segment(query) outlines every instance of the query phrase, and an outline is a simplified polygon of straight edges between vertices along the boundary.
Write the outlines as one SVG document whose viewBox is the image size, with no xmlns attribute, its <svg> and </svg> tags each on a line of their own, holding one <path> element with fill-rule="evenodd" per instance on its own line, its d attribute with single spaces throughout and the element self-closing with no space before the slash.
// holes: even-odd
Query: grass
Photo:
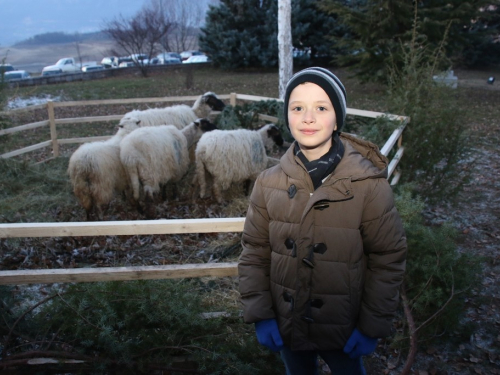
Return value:
<svg viewBox="0 0 500 375">
<path fill-rule="evenodd" d="M 278 97 L 278 73 L 273 70 L 260 71 L 248 70 L 224 72 L 208 67 L 202 67 L 192 70 L 192 87 L 186 87 L 186 69 L 176 69 L 152 73 L 147 79 L 137 75 L 123 76 L 92 81 L 86 81 L 21 88 L 4 89 L 2 93 L 8 98 L 20 97 L 24 98 L 53 96 L 65 100 L 112 99 L 144 97 L 179 96 L 195 96 L 210 90 L 220 94 L 228 94 L 233 92 L 270 97 Z M 61 145 L 60 150 L 62 157 L 45 165 L 33 167 L 28 164 L 51 158 L 49 147 L 13 158 L 23 165 L 24 173 L 15 175 L 17 180 L 8 182 L 16 187 L 15 191 L 6 187 L 7 179 L 2 182 L 3 191 L 0 208 L 6 221 L 15 221 L 20 216 L 25 220 L 57 220 L 56 216 L 48 218 L 44 207 L 55 205 L 57 201 L 71 202 L 71 193 L 67 180 L 66 171 L 68 158 L 78 145 Z M 469 115 L 466 120 L 475 131 L 472 141 L 493 149 L 498 143 L 498 133 L 500 118 L 500 107 L 494 104 L 500 101 L 500 90 L 484 90 L 467 87 L 456 90 L 462 105 L 470 107 Z M 348 107 L 383 112 L 385 108 L 385 88 L 378 84 L 361 84 L 346 71 L 333 69 L 343 81 L 347 89 Z M 142 106 L 136 105 L 107 105 L 103 106 L 69 107 L 56 108 L 56 118 L 65 118 L 91 116 L 117 115 Z M 48 128 L 44 127 L 13 134 L 1 136 L 0 153 L 6 152 L 48 140 L 51 136 Z M 83 137 L 114 134 L 116 122 L 58 125 L 58 138 Z M 0 116 L 0 129 L 48 119 L 44 109 L 34 111 Z M 1 163 L 2 175 L 10 176 L 15 163 Z M 52 190 L 43 191 L 42 186 L 52 186 L 51 178 L 57 178 L 60 184 Z M 39 176 L 40 182 L 33 187 L 34 176 Z M 42 198 L 30 200 L 39 193 Z M 54 194 L 53 199 L 48 196 Z"/>
</svg>

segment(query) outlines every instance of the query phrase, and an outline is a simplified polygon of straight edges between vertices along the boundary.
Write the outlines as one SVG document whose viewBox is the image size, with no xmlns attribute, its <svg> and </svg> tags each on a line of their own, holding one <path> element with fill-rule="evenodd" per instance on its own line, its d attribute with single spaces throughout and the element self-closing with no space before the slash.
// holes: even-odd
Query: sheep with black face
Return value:
<svg viewBox="0 0 500 375">
<path fill-rule="evenodd" d="M 168 124 L 173 125 L 180 129 L 188 125 L 199 118 L 209 118 L 211 111 L 222 111 L 226 105 L 212 92 L 207 92 L 199 97 L 191 107 L 184 104 L 174 105 L 169 107 L 159 108 L 151 108 L 144 110 L 134 110 L 127 113 L 123 116 L 124 118 L 131 117 L 141 120 L 141 127 L 164 125 Z"/>
</svg>

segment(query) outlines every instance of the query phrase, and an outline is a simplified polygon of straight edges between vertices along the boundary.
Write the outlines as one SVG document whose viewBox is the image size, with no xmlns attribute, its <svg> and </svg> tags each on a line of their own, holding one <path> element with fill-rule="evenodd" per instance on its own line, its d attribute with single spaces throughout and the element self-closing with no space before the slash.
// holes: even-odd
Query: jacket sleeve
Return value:
<svg viewBox="0 0 500 375">
<path fill-rule="evenodd" d="M 377 179 L 374 188 L 366 198 L 361 228 L 364 250 L 367 257 L 367 269 L 360 312 L 357 325 L 359 330 L 370 337 L 385 337 L 391 334 L 392 321 L 399 303 L 399 289 L 403 280 L 406 263 L 407 244 L 402 222 L 394 204 L 394 200 L 392 190 L 386 179 Z"/>
<path fill-rule="evenodd" d="M 242 238 L 242 245 L 243 249 L 238 262 L 239 287 L 243 309 L 243 318 L 246 323 L 254 323 L 263 320 L 276 317 L 272 307 L 272 301 L 270 289 L 270 272 L 271 252 L 269 240 L 269 219 L 263 195 L 260 177 L 256 181 L 250 198 L 250 202 L 246 217 Z"/>
</svg>

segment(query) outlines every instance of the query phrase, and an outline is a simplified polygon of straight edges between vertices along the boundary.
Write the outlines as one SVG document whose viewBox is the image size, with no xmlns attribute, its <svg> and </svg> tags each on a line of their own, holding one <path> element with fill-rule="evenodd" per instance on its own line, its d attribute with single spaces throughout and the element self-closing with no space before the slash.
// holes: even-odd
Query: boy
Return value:
<svg viewBox="0 0 500 375">
<path fill-rule="evenodd" d="M 346 94 L 344 86 L 334 74 L 323 68 L 311 67 L 297 73 L 288 81 L 284 101 L 285 121 L 295 140 L 276 166 L 261 173 L 254 186 L 242 236 L 243 251 L 239 260 L 240 291 L 245 323 L 255 323 L 258 341 L 274 351 L 280 351 L 288 375 L 316 374 L 318 354 L 328 364 L 333 374 L 365 374 L 360 357 L 374 352 L 378 338 L 390 335 L 392 319 L 398 304 L 398 291 L 405 271 L 406 240 L 400 218 L 395 208 L 391 189 L 387 181 L 387 160 L 374 144 L 340 132 L 346 118 Z"/>
</svg>

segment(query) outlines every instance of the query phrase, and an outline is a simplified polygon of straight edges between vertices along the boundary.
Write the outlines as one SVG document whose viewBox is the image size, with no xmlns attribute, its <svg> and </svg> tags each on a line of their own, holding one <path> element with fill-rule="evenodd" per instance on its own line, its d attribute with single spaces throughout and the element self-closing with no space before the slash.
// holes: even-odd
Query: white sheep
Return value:
<svg viewBox="0 0 500 375">
<path fill-rule="evenodd" d="M 280 146 L 284 143 L 279 130 L 274 124 L 268 124 L 257 130 L 240 129 L 234 130 L 215 130 L 202 136 L 197 144 L 195 152 L 196 166 L 196 173 L 193 181 L 200 186 L 200 197 L 205 198 L 207 187 L 205 172 L 209 172 L 213 179 L 213 191 L 215 199 L 220 203 L 222 202 L 221 192 L 228 189 L 232 183 L 245 181 L 247 194 L 251 183 L 261 171 L 267 168 L 269 161 L 266 153 L 266 149 L 270 150 L 275 144 Z"/>
<path fill-rule="evenodd" d="M 221 111 L 225 105 L 213 92 L 207 92 L 199 97 L 195 102 L 192 107 L 184 104 L 174 105 L 169 107 L 159 108 L 152 108 L 144 110 L 134 110 L 129 112 L 124 115 L 124 118 L 131 117 L 141 120 L 141 127 L 164 125 L 168 124 L 173 125 L 180 129 L 191 123 L 199 118 L 208 118 L 210 113 L 212 110 Z"/>
<path fill-rule="evenodd" d="M 214 130 L 215 126 L 206 119 L 199 119 L 180 130 L 172 125 L 166 125 L 150 127 L 141 127 L 124 138 L 120 145 L 120 159 L 128 176 L 134 199 L 138 203 L 141 193 L 140 185 L 142 184 L 147 206 L 152 202 L 154 194 L 160 192 L 160 187 L 168 182 L 178 182 L 188 170 L 189 164 L 189 149 L 201 136 L 204 132 Z"/>
<path fill-rule="evenodd" d="M 75 195 L 86 212 L 87 220 L 91 220 L 91 214 L 94 213 L 99 220 L 103 220 L 103 207 L 111 202 L 116 193 L 124 193 L 128 185 L 127 177 L 120 160 L 120 141 L 128 134 L 139 127 L 140 120 L 133 118 L 122 119 L 118 125 L 119 129 L 115 135 L 106 141 L 91 142 L 82 144 L 70 157 L 67 173 L 68 172 Z"/>
</svg>

